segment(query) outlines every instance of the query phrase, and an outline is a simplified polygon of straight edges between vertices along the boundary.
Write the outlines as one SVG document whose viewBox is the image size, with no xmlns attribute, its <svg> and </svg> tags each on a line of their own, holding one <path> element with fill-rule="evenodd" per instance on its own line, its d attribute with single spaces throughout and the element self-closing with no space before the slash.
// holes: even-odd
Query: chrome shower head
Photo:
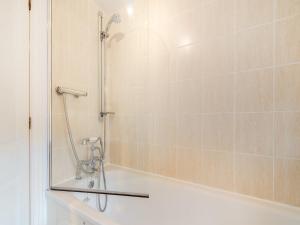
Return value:
<svg viewBox="0 0 300 225">
<path fill-rule="evenodd" d="M 121 16 L 120 15 L 116 13 L 117 14 L 113 14 L 111 18 L 112 21 L 113 19 L 113 22 L 118 23 L 116 24 L 121 23 Z"/>
<path fill-rule="evenodd" d="M 105 33 L 108 34 L 109 31 L 112 24 L 112 23 L 116 23 L 117 24 L 121 23 L 121 18 L 119 14 L 113 14 L 109 21 L 108 22 L 105 29 Z"/>
</svg>

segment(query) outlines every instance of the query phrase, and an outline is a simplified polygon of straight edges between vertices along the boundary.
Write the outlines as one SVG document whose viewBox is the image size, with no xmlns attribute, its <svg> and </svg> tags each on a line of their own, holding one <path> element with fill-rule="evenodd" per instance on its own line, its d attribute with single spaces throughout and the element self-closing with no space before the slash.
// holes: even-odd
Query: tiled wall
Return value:
<svg viewBox="0 0 300 225">
<path fill-rule="evenodd" d="M 146 0 L 138 0 L 133 3 L 133 15 L 128 16 L 125 8 L 120 11 L 124 20 L 118 27 L 114 27 L 115 33 L 108 45 L 111 110 L 117 112 L 111 123 L 111 157 L 112 163 L 135 168 L 244 194 L 294 205 L 300 206 L 300 31 L 300 1 L 296 0 Z"/>
<path fill-rule="evenodd" d="M 56 183 L 75 176 L 75 160 L 72 153 L 67 131 L 62 98 L 56 94 L 55 89 L 58 86 L 62 86 L 75 89 L 84 90 L 88 91 L 88 97 L 75 98 L 71 96 L 67 97 L 71 125 L 76 146 L 81 159 L 85 159 L 88 151 L 85 146 L 80 145 L 81 138 L 100 136 L 101 132 L 101 124 L 97 117 L 99 112 L 97 67 L 98 55 L 97 49 L 98 43 L 98 26 L 97 17 L 99 8 L 94 0 L 52 0 L 52 96 L 53 100 L 52 105 L 52 142 L 53 162 L 52 166 L 53 170 L 53 182 Z"/>
</svg>

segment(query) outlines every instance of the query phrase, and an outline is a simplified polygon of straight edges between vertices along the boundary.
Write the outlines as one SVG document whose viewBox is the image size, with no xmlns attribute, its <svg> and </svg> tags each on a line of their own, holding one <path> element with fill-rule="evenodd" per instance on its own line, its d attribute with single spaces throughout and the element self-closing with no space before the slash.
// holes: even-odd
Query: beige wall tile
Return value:
<svg viewBox="0 0 300 225">
<path fill-rule="evenodd" d="M 300 150 L 299 152 L 300 146 L 300 113 L 293 113 L 285 112 L 287 113 L 281 112 L 283 113 L 276 113 L 275 116 L 275 147 L 276 155 L 280 157 L 296 157 L 300 159 Z"/>
<path fill-rule="evenodd" d="M 140 143 L 151 143 L 154 141 L 155 123 L 155 119 L 153 115 L 151 114 L 138 114 L 136 117 L 136 122 L 137 142 Z M 169 125 L 168 124 L 166 121 L 165 126 Z M 163 135 L 163 138 L 166 138 L 166 135 Z"/>
<path fill-rule="evenodd" d="M 237 28 L 240 29 L 248 27 L 266 23 L 272 22 L 273 16 L 273 5 L 274 1 L 272 0 L 237 0 Z"/>
<path fill-rule="evenodd" d="M 177 49 L 176 54 L 176 77 L 177 81 L 192 79 L 200 79 L 201 74 L 203 70 L 204 65 L 204 61 L 201 57 L 201 52 L 203 52 L 203 46 L 201 45 L 187 45 L 189 46 L 182 47 Z"/>
<path fill-rule="evenodd" d="M 121 165 L 126 167 L 130 167 L 136 169 L 138 169 L 140 165 L 139 166 L 138 155 L 138 145 L 134 142 L 129 143 L 123 142 L 119 142 L 118 148 L 120 156 Z"/>
<path fill-rule="evenodd" d="M 298 65 L 293 65 L 284 67 L 280 67 L 276 69 L 275 82 L 275 110 L 280 111 L 300 111 L 300 64 L 296 64 Z"/>
<path fill-rule="evenodd" d="M 194 182 L 198 182 L 199 180 L 199 175 L 201 168 L 201 153 L 200 149 L 184 148 L 179 147 L 177 148 L 176 149 L 176 177 L 180 179 L 186 180 Z"/>
<path fill-rule="evenodd" d="M 234 27 L 234 6 L 235 0 L 227 0 L 225 1 L 206 1 L 207 4 L 203 4 L 202 11 L 199 13 L 203 15 L 203 17 L 200 17 L 202 22 L 201 24 L 204 28 L 204 33 L 205 37 L 209 36 L 210 37 L 220 36 L 233 33 Z"/>
<path fill-rule="evenodd" d="M 182 10 L 176 15 L 170 16 L 170 11 L 172 7 L 168 7 L 163 10 L 157 9 L 160 11 L 164 11 L 164 14 L 158 13 L 154 10 L 150 10 L 150 24 L 151 30 L 155 30 L 164 41 L 166 45 L 170 48 L 178 47 L 197 43 L 202 40 L 206 36 L 212 37 L 221 36 L 233 33 L 234 27 L 234 0 L 228 0 L 226 1 L 204 1 L 205 3 L 201 5 L 200 1 L 193 1 L 194 6 L 192 10 Z"/>
<path fill-rule="evenodd" d="M 300 161 L 298 160 L 286 159 L 277 159 L 275 165 L 275 199 L 278 201 L 289 204 L 297 206 L 300 206 L 300 191 L 299 193 L 300 185 Z"/>
<path fill-rule="evenodd" d="M 175 177 L 176 175 L 176 159 L 177 155 L 176 153 L 176 149 L 172 147 L 164 146 L 150 145 L 149 154 L 148 169 L 149 167 L 150 172 L 160 174 L 166 176 Z"/>
<path fill-rule="evenodd" d="M 236 117 L 236 150 L 238 152 L 258 154 L 258 155 L 273 156 L 273 113 L 244 113 L 242 114 L 237 114 Z"/>
<path fill-rule="evenodd" d="M 273 111 L 273 69 L 267 69 L 265 70 L 259 70 L 251 72 L 246 72 L 237 74 L 236 81 L 236 110 L 239 112 L 252 112 Z"/>
<path fill-rule="evenodd" d="M 110 124 L 110 133 L 109 131 L 110 136 L 110 140 L 112 141 L 116 140 L 120 140 L 121 138 L 120 139 L 121 131 L 121 117 L 117 115 L 112 118 L 111 117 Z"/>
<path fill-rule="evenodd" d="M 202 148 L 205 150 L 229 151 L 233 151 L 233 114 L 230 113 L 226 114 L 218 114 L 206 115 L 202 115 L 201 123 L 202 125 Z"/>
<path fill-rule="evenodd" d="M 138 143 L 138 166 L 140 167 L 137 167 L 141 170 L 148 172 L 154 171 L 153 164 L 150 157 L 150 152 L 153 147 L 152 146 L 150 143 Z"/>
<path fill-rule="evenodd" d="M 201 16 L 197 11 L 191 10 L 193 11 L 184 11 L 179 15 L 171 19 L 169 18 L 168 22 L 164 26 L 158 25 L 160 26 L 152 26 L 153 30 L 159 30 L 160 36 L 163 37 L 165 43 L 170 49 L 183 46 L 192 44 L 197 43 L 201 40 L 201 35 L 203 32 L 201 28 Z M 194 26 L 190 26 L 191 23 Z"/>
<path fill-rule="evenodd" d="M 200 182 L 206 185 L 210 186 L 224 189 L 229 190 L 233 190 L 233 153 L 225 152 L 203 151 L 202 154 L 202 158 L 200 174 Z"/>
<path fill-rule="evenodd" d="M 140 98 L 138 103 L 136 107 L 139 110 L 137 107 L 139 107 L 139 103 L 146 108 L 145 109 L 146 113 L 161 114 L 167 115 L 174 111 L 175 107 L 174 101 L 176 98 L 176 91 L 173 96 L 173 91 L 170 83 L 157 84 L 153 83 L 152 85 L 147 86 L 145 90 L 147 98 L 145 99 Z M 187 108 L 181 110 L 197 110 L 197 108 L 194 109 L 189 106 L 190 102 L 195 101 L 193 94 L 197 94 L 197 84 L 191 84 L 193 89 L 186 92 L 187 93 L 182 93 L 185 85 L 190 85 L 188 80 L 182 83 L 182 87 L 179 83 L 179 88 L 183 89 L 175 89 L 178 93 L 184 102 L 180 102 L 183 106 L 185 103 Z M 134 111 L 134 113 L 139 111 Z M 144 101 L 147 100 L 147 102 Z"/>
<path fill-rule="evenodd" d="M 238 71 L 243 71 L 255 68 L 259 68 L 264 67 L 271 66 L 273 62 L 273 30 L 272 25 L 264 25 L 266 26 L 261 26 L 257 28 L 253 29 L 246 30 L 237 34 L 237 67 Z"/>
<path fill-rule="evenodd" d="M 149 52 L 145 52 L 140 50 L 136 53 L 137 57 L 137 60 L 129 60 L 134 63 L 138 63 L 138 67 L 136 68 L 138 72 L 135 79 L 132 79 L 136 86 L 142 85 L 146 77 L 138 73 L 143 70 L 143 65 L 150 64 L 146 68 L 145 72 L 149 74 L 149 78 L 153 79 L 157 83 L 168 82 L 171 77 L 170 71 L 170 53 L 168 49 L 160 38 L 154 35 L 147 35 L 148 42 L 143 43 L 139 40 L 140 45 L 140 49 L 144 49 L 147 46 L 149 46 Z M 141 36 L 141 31 L 139 31 L 139 36 Z M 148 59 L 146 54 L 149 54 Z M 141 39 L 141 37 L 138 38 Z"/>
<path fill-rule="evenodd" d="M 200 150 L 201 148 L 201 116 L 183 115 L 179 115 L 176 122 L 176 146 L 180 147 L 191 148 Z"/>
<path fill-rule="evenodd" d="M 189 80 L 185 81 L 179 82 L 176 84 L 177 88 L 176 90 L 177 104 L 176 111 L 179 113 L 192 114 L 196 114 L 200 112 L 201 112 L 201 82 L 197 80 Z"/>
<path fill-rule="evenodd" d="M 276 62 L 278 65 L 299 61 L 300 59 L 300 41 L 299 43 L 300 36 L 300 32 L 298 28 L 299 27 L 300 15 L 296 16 L 276 23 Z"/>
<path fill-rule="evenodd" d="M 110 141 L 109 145 L 110 144 L 109 148 L 110 150 L 109 149 L 110 162 L 113 164 L 121 165 L 121 152 L 120 145 L 119 141 L 117 141 L 113 140 L 115 141 Z"/>
<path fill-rule="evenodd" d="M 171 114 L 167 114 L 169 115 L 157 116 L 155 116 L 154 132 L 153 136 L 154 136 L 153 140 L 153 144 L 155 145 L 164 146 L 173 146 L 175 145 L 176 125 L 175 115 Z"/>
<path fill-rule="evenodd" d="M 289 16 L 295 15 L 300 13 L 300 1 L 298 0 L 277 0 L 277 10 L 276 17 L 279 18 L 283 18 Z"/>
<path fill-rule="evenodd" d="M 204 76 L 202 79 L 201 98 L 202 96 L 201 103 L 201 112 L 207 113 L 224 112 L 233 112 L 233 77 L 232 73 L 227 75 L 221 76 Z"/>
<path fill-rule="evenodd" d="M 240 154 L 236 156 L 236 190 L 241 193 L 244 194 L 267 199 L 273 199 L 273 159 L 271 158 L 260 157 L 247 155 L 240 155 Z"/>
<path fill-rule="evenodd" d="M 133 116 L 122 115 L 120 116 L 116 115 L 116 117 L 113 117 L 111 121 L 110 127 L 111 131 L 111 138 L 114 140 L 120 140 L 120 141 L 129 143 L 130 142 L 136 142 L 137 140 L 137 135 L 136 118 Z"/>
<path fill-rule="evenodd" d="M 154 18 L 153 19 L 158 17 L 162 19 L 161 23 L 162 22 L 181 13 L 183 11 L 187 11 L 196 8 L 198 8 L 202 2 L 203 1 L 187 0 L 183 2 L 180 0 L 163 0 L 165 1 L 157 0 L 151 0 L 149 2 L 151 14 Z"/>
<path fill-rule="evenodd" d="M 161 167 L 161 172 L 159 173 L 165 176 L 174 177 L 176 176 L 176 161 L 177 157 L 176 152 L 176 148 L 172 146 L 171 146 L 167 148 L 167 152 L 166 150 L 164 155 L 163 153 L 163 163 Z M 167 147 L 161 146 L 160 152 L 165 151 L 163 150 Z"/>
<path fill-rule="evenodd" d="M 203 46 L 201 53 L 201 61 L 203 69 L 203 74 L 208 76 L 213 75 L 221 75 L 231 73 L 234 71 L 234 61 L 235 35 L 228 35 L 214 38 L 206 38 L 200 41 Z"/>
</svg>

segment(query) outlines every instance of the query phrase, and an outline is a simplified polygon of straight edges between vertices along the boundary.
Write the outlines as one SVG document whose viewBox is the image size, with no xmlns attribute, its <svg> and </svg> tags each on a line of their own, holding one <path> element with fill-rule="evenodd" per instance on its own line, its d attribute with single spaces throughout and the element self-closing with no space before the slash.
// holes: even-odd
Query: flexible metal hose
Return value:
<svg viewBox="0 0 300 225">
<path fill-rule="evenodd" d="M 100 156 L 99 165 L 99 170 L 98 183 L 97 183 L 99 190 L 101 187 L 101 178 L 103 178 L 103 183 L 104 191 L 107 191 L 106 176 L 104 166 L 105 154 L 105 150 L 102 142 L 100 138 L 100 145 L 101 147 L 99 151 Z M 97 195 L 97 204 L 99 211 L 103 212 L 106 210 L 107 206 L 108 198 L 106 194 L 104 194 L 104 206 L 101 205 L 101 194 Z"/>
<path fill-rule="evenodd" d="M 63 99 L 64 111 L 65 117 L 67 128 L 69 139 L 71 144 L 71 148 L 74 156 L 76 160 L 77 166 L 79 166 L 84 173 L 88 174 L 92 174 L 95 172 L 93 171 L 89 171 L 84 168 L 78 156 L 77 151 L 75 146 L 74 141 L 70 124 L 68 111 L 67 107 L 67 103 L 66 94 L 63 94 Z"/>
<path fill-rule="evenodd" d="M 64 111 L 68 134 L 71 145 L 71 148 L 74 156 L 76 160 L 77 166 L 79 166 L 84 173 L 89 174 L 94 174 L 95 171 L 89 171 L 84 168 L 78 156 L 78 154 L 75 145 L 71 128 L 70 124 L 68 111 L 67 107 L 67 103 L 66 94 L 63 94 L 63 99 Z M 107 190 L 106 177 L 104 166 L 105 152 L 103 144 L 101 140 L 100 141 L 100 148 L 96 147 L 97 151 L 98 149 L 100 159 L 99 160 L 99 175 L 97 180 L 99 190 L 101 187 L 101 178 L 103 178 L 103 186 L 105 191 Z M 104 195 L 105 199 L 104 200 L 104 206 L 102 206 L 101 202 L 100 195 L 97 195 L 97 201 L 98 209 L 102 212 L 106 211 L 107 206 L 107 202 L 108 198 L 107 195 Z"/>
</svg>

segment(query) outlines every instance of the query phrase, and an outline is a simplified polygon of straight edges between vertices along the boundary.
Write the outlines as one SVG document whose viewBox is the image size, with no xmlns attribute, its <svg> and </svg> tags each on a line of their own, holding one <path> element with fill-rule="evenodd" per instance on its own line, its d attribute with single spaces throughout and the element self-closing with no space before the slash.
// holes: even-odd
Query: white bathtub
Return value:
<svg viewBox="0 0 300 225">
<path fill-rule="evenodd" d="M 109 196 L 107 211 L 104 213 L 97 212 L 95 201 L 95 196 L 89 195 L 90 200 L 87 202 L 82 200 L 88 196 L 85 194 L 76 194 L 57 192 L 48 192 L 49 219 L 49 225 L 160 225 L 300 225 L 300 209 L 283 205 L 255 199 L 239 195 L 211 189 L 170 179 L 138 172 L 118 167 L 110 167 L 107 173 L 109 190 L 115 190 L 128 191 L 150 193 L 150 199 L 143 199 L 123 197 Z M 72 181 L 67 184 L 86 188 L 87 180 Z"/>
</svg>

